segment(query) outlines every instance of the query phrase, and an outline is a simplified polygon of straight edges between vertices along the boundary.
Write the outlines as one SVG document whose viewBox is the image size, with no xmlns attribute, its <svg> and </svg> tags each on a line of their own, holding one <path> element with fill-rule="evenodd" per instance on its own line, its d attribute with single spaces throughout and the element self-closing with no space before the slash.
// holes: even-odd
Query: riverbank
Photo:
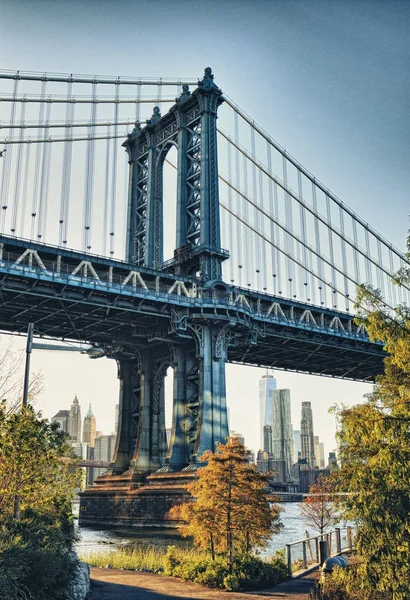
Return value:
<svg viewBox="0 0 410 600">
<path fill-rule="evenodd" d="M 233 593 L 211 589 L 175 578 L 151 573 L 146 573 L 113 569 L 104 569 L 91 567 L 91 591 L 88 600 L 181 600 L 266 600 L 266 598 L 282 598 L 282 600 L 307 600 L 309 592 L 319 577 L 318 570 L 303 577 L 287 581 L 273 588 L 257 592 Z"/>
</svg>

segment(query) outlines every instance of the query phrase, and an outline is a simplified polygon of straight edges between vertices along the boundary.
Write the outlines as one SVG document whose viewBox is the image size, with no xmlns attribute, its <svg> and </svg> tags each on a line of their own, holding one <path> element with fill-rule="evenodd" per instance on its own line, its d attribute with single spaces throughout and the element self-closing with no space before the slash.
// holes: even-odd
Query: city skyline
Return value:
<svg viewBox="0 0 410 600">
<path fill-rule="evenodd" d="M 153 2 L 117 3 L 115 11 L 105 4 L 75 2 L 69 3 L 40 1 L 32 4 L 5 3 L 0 28 L 3 41 L 1 69 L 144 76 L 201 75 L 205 66 L 212 65 L 216 83 L 311 172 L 389 240 L 404 250 L 408 226 L 409 153 L 407 92 L 409 88 L 407 64 L 409 11 L 403 9 L 403 3 L 373 4 L 370 15 L 367 3 L 334 4 L 315 2 L 277 2 L 269 6 L 262 2 L 264 20 L 253 4 L 239 2 L 233 7 L 223 2 L 193 8 L 178 1 L 169 6 Z M 33 351 L 32 371 L 43 370 L 46 388 L 37 404 L 49 418 L 57 411 L 62 392 L 69 403 L 76 393 L 92 402 L 100 429 L 110 434 L 118 398 L 115 362 L 107 359 L 92 361 L 83 356 L 42 355 Z M 302 401 L 312 401 L 315 431 L 324 437 L 327 453 L 334 448 L 335 419 L 326 411 L 336 402 L 358 404 L 372 385 L 276 371 L 279 387 L 292 390 L 292 423 L 298 423 L 297 415 Z M 257 383 L 265 370 L 227 365 L 228 404 L 230 409 L 230 428 L 243 433 L 248 445 L 256 450 L 260 442 L 260 429 L 257 414 Z M 181 16 L 194 31 L 200 21 L 207 32 L 206 49 L 192 46 L 189 53 L 178 34 Z M 137 24 L 139 33 L 130 53 L 130 43 L 124 35 L 124 23 Z M 18 34 L 22 21 L 30 25 L 22 38 Z M 167 392 L 168 424 L 171 403 Z M 24 339 L 17 342 L 24 353 Z M 149 45 L 156 38 L 155 48 Z"/>
</svg>

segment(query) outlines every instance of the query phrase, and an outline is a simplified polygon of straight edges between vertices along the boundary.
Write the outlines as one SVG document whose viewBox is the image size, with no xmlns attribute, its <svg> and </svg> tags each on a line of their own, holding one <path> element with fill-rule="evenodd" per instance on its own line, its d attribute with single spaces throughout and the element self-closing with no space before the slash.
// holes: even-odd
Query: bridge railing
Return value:
<svg viewBox="0 0 410 600">
<path fill-rule="evenodd" d="M 344 552 L 351 551 L 354 547 L 354 529 L 350 526 L 342 528 L 337 528 L 323 534 L 306 538 L 286 545 L 286 558 L 289 576 L 294 577 L 296 573 L 318 566 L 321 562 L 319 542 L 324 541 L 327 543 L 327 556 L 336 556 Z"/>
</svg>

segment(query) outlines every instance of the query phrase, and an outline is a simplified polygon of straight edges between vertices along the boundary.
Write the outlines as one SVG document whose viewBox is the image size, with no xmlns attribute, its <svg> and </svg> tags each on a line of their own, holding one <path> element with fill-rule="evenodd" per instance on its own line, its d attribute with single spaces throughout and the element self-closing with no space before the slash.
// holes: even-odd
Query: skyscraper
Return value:
<svg viewBox="0 0 410 600">
<path fill-rule="evenodd" d="M 76 394 L 70 409 L 68 430 L 70 437 L 73 442 L 81 442 L 81 408 Z"/>
<path fill-rule="evenodd" d="M 284 461 L 285 465 L 285 477 L 287 482 L 292 479 L 291 471 L 293 451 L 293 429 L 291 421 L 291 413 L 290 390 L 286 389 L 277 389 L 272 392 L 273 415 L 272 438 L 272 450 L 274 459 Z"/>
<path fill-rule="evenodd" d="M 293 431 L 294 451 L 294 458 L 293 460 L 296 464 L 299 458 L 299 455 L 301 451 L 301 445 L 300 438 L 301 434 L 300 430 L 295 430 Z"/>
<path fill-rule="evenodd" d="M 264 448 L 264 426 L 267 425 L 273 426 L 273 409 L 272 396 L 273 392 L 276 388 L 276 379 L 267 373 L 259 382 L 259 396 L 260 418 L 260 438 L 261 448 Z"/>
<path fill-rule="evenodd" d="M 319 436 L 314 436 L 314 440 L 315 460 L 316 466 L 322 469 L 323 468 L 325 467 L 324 444 L 319 440 Z"/>
<path fill-rule="evenodd" d="M 64 432 L 69 432 L 69 422 L 70 412 L 67 410 L 61 410 L 52 417 L 51 421 L 53 422 L 57 422 L 60 426 L 60 430 Z"/>
<path fill-rule="evenodd" d="M 88 411 L 84 419 L 83 428 L 83 437 L 82 439 L 83 443 L 88 443 L 93 449 L 95 445 L 96 433 L 96 420 L 91 408 L 91 403 L 90 403 Z"/>
<path fill-rule="evenodd" d="M 103 435 L 95 439 L 95 444 L 94 459 L 97 461 L 111 462 L 114 453 L 116 440 L 116 435 Z M 94 477 L 97 477 L 103 474 L 107 469 L 103 468 L 99 469 L 95 469 Z"/>
<path fill-rule="evenodd" d="M 269 453 L 267 454 L 272 454 L 273 450 L 272 443 L 272 426 L 270 425 L 265 425 L 263 429 L 264 433 L 263 444 L 263 451 Z"/>
<path fill-rule="evenodd" d="M 301 458 L 306 460 L 306 466 L 314 468 L 315 466 L 315 452 L 314 443 L 313 422 L 312 411 L 310 402 L 302 402 L 301 419 L 301 433 L 300 437 L 301 443 Z"/>
</svg>

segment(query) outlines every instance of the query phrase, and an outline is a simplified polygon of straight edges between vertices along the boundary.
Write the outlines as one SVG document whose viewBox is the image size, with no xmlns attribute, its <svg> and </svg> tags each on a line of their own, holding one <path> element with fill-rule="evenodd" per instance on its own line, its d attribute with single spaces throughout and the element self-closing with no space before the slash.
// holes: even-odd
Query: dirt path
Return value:
<svg viewBox="0 0 410 600">
<path fill-rule="evenodd" d="M 88 600 L 229 600 L 265 600 L 269 598 L 279 598 L 291 600 L 307 600 L 307 594 L 317 579 L 317 573 L 313 573 L 303 578 L 286 582 L 269 590 L 246 593 L 227 592 L 209 589 L 199 585 L 170 577 L 148 573 L 111 569 L 91 568 L 91 592 Z"/>
</svg>

